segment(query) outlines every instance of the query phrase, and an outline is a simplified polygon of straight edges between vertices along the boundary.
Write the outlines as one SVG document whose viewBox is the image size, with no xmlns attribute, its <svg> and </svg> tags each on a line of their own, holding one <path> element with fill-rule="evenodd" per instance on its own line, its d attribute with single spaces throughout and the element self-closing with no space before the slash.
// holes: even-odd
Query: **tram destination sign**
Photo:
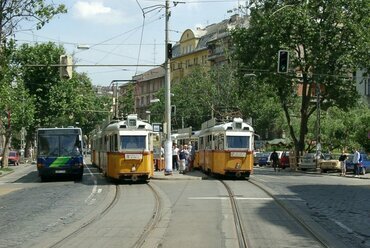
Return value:
<svg viewBox="0 0 370 248">
<path fill-rule="evenodd" d="M 130 160 L 141 160 L 142 158 L 142 154 L 125 154 L 125 159 Z"/>
<path fill-rule="evenodd" d="M 246 152 L 231 152 L 230 155 L 232 157 L 245 157 L 246 156 Z"/>
</svg>

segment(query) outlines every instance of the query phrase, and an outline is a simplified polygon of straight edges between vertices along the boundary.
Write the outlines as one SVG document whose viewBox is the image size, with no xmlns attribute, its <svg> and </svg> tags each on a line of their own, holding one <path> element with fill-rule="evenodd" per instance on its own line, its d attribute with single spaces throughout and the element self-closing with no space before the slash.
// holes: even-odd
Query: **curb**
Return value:
<svg viewBox="0 0 370 248">
<path fill-rule="evenodd" d="M 6 176 L 6 175 L 14 173 L 16 171 L 13 169 L 10 171 L 5 171 L 7 172 L 1 171 L 0 174 L 0 178 Z"/>
</svg>

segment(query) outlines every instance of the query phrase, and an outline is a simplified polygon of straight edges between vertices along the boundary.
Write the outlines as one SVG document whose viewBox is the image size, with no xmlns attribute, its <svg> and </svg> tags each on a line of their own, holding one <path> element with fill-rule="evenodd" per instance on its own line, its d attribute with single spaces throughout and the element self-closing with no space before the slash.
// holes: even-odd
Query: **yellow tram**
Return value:
<svg viewBox="0 0 370 248">
<path fill-rule="evenodd" d="M 153 132 L 152 127 L 149 123 L 139 120 L 136 115 L 129 115 L 126 120 L 117 121 L 113 121 L 99 132 L 95 133 L 92 138 L 92 163 L 102 170 L 104 175 L 110 178 L 117 179 L 129 179 L 133 181 L 150 179 L 153 175 L 154 171 L 153 148 Z"/>
<path fill-rule="evenodd" d="M 195 167 L 199 167 L 207 173 L 240 178 L 249 177 L 253 171 L 254 129 L 240 118 L 234 118 L 232 122 L 221 123 L 217 123 L 216 119 L 212 119 L 202 124 L 202 128 L 198 134 L 198 149 L 196 152 Z"/>
</svg>

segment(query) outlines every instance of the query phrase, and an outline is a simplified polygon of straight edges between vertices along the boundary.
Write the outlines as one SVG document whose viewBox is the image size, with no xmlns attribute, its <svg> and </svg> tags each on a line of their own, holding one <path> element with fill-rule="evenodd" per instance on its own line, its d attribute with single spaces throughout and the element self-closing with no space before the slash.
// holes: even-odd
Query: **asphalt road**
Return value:
<svg viewBox="0 0 370 248">
<path fill-rule="evenodd" d="M 146 228 L 146 224 L 154 215 L 155 198 L 146 184 L 120 184 L 119 198 L 111 209 L 103 216 L 98 216 L 111 200 L 115 185 L 103 178 L 94 167 L 86 167 L 82 182 L 71 180 L 67 178 L 43 183 L 38 178 L 35 165 L 20 165 L 13 173 L 0 177 L 0 247 L 51 247 L 72 232 L 87 223 L 96 215 L 99 219 L 56 247 L 134 247 L 135 241 Z M 250 182 L 256 182 L 309 223 L 318 232 L 323 234 L 332 247 L 370 247 L 370 226 L 369 217 L 370 201 L 367 196 L 370 192 L 370 180 L 350 176 L 340 177 L 338 173 L 321 174 L 284 171 L 276 173 L 270 168 L 255 168 L 255 172 L 249 181 L 227 181 L 232 188 L 240 209 L 243 222 L 251 247 L 320 247 L 320 245 L 265 192 Z M 141 247 L 201 247 L 238 247 L 233 218 L 226 190 L 220 182 L 196 171 L 183 175 L 175 173 L 171 176 L 164 176 L 163 172 L 157 172 L 150 184 L 158 193 L 161 204 L 160 219 Z"/>
</svg>

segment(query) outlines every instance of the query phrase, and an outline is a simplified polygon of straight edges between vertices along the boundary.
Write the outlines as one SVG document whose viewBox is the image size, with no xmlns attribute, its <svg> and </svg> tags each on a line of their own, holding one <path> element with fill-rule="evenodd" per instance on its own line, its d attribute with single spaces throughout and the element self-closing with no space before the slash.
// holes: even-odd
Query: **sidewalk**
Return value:
<svg viewBox="0 0 370 248">
<path fill-rule="evenodd" d="M 281 172 L 292 173 L 299 173 L 310 174 L 325 175 L 332 176 L 343 177 L 340 172 L 337 172 L 331 171 L 323 173 L 319 170 L 308 170 L 304 171 L 297 169 L 295 170 L 291 168 L 285 168 L 287 169 L 282 169 L 278 172 L 281 173 Z M 370 179 L 370 174 L 369 172 L 364 175 L 362 175 L 356 176 L 352 171 L 348 171 L 344 177 L 351 178 L 366 179 Z M 265 168 L 271 168 L 272 171 L 272 167 L 270 167 L 266 166 Z M 264 167 L 254 167 L 257 168 L 262 168 Z"/>
<path fill-rule="evenodd" d="M 29 164 L 21 164 L 17 166 L 8 166 L 7 168 L 3 168 L 3 169 L 2 171 L 1 169 L 0 172 L 0 177 L 7 176 L 5 175 L 11 174 L 17 171 L 21 170 L 25 167 L 31 165 Z M 8 170 L 4 170 L 5 169 L 6 169 Z"/>
</svg>

